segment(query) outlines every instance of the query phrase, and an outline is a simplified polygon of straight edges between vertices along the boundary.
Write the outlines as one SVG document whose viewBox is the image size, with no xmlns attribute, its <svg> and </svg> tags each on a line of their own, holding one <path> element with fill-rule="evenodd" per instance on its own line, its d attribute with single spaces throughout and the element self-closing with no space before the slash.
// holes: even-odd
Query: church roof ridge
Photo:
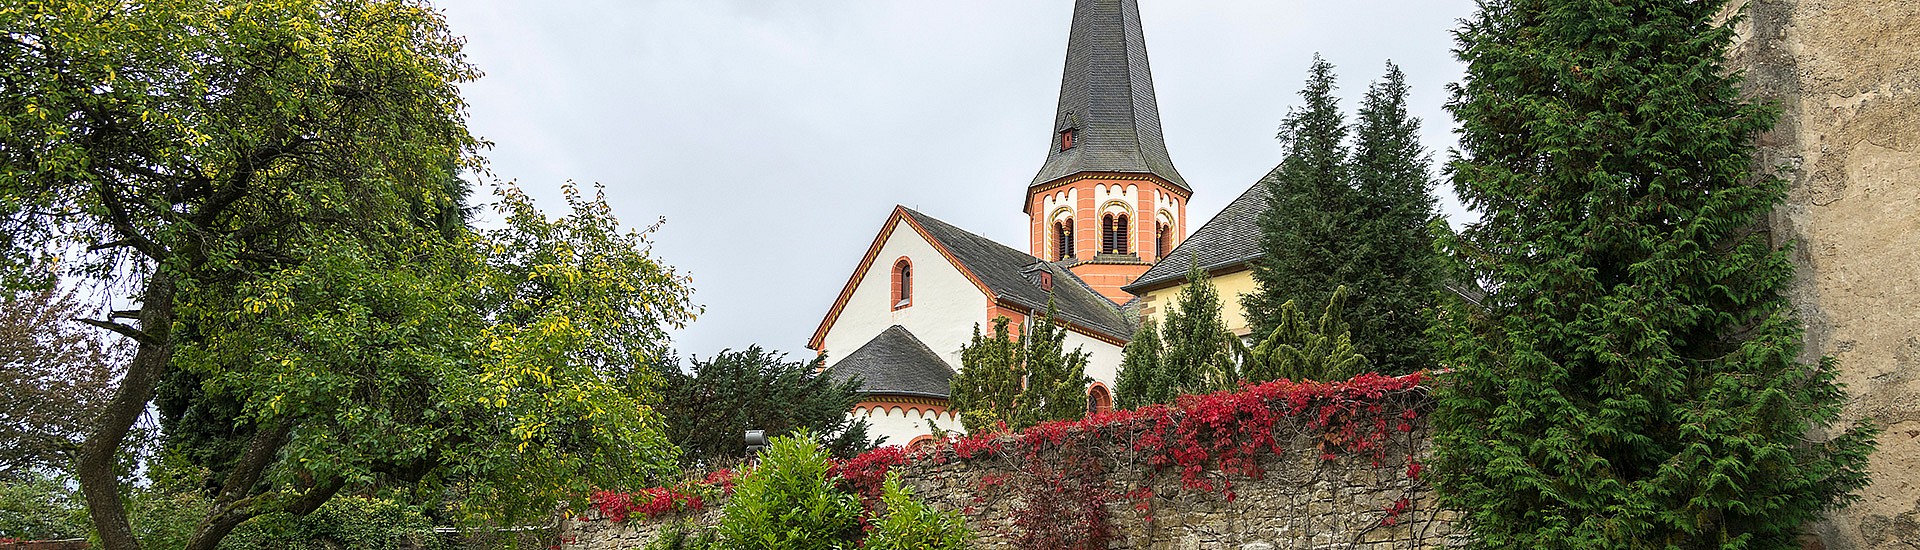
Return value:
<svg viewBox="0 0 1920 550">
<path fill-rule="evenodd" d="M 1191 191 L 1172 163 L 1164 141 L 1137 0 L 1076 0 L 1048 157 L 1030 185 L 1037 186 L 1082 172 L 1150 173 L 1186 191 Z M 1072 132 L 1070 143 L 1059 140 L 1062 132 Z"/>
</svg>

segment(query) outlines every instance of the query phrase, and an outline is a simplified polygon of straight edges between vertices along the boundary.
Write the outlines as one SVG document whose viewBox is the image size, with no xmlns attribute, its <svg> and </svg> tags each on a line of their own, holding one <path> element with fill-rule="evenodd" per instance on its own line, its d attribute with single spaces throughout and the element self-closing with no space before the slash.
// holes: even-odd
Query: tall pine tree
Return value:
<svg viewBox="0 0 1920 550">
<path fill-rule="evenodd" d="M 1355 348 L 1382 371 L 1397 374 L 1432 368 L 1431 348 L 1425 335 L 1434 319 L 1432 309 L 1439 286 L 1439 261 L 1430 227 L 1438 220 L 1428 154 L 1419 141 L 1420 120 L 1406 113 L 1408 87 L 1400 69 L 1389 61 L 1385 77 L 1371 86 L 1358 111 L 1350 169 L 1354 191 L 1352 248 L 1349 255 L 1355 267 L 1341 282 L 1352 290 L 1347 319 L 1353 326 Z"/>
<path fill-rule="evenodd" d="M 1467 75 L 1448 106 L 1463 126 L 1459 152 L 1449 169 L 1460 195 L 1483 216 L 1452 244 L 1470 272 L 1491 288 L 1482 308 L 1449 307 L 1440 356 L 1456 369 L 1441 386 L 1435 415 L 1438 483 L 1443 506 L 1458 511 L 1484 548 L 1794 548 L 1799 527 L 1845 501 L 1866 482 L 1865 461 L 1873 446 L 1871 426 L 1833 427 L 1844 396 L 1830 360 L 1800 363 L 1803 331 L 1781 294 L 1794 274 L 1786 252 L 1770 244 L 1764 218 L 1785 196 L 1784 180 L 1752 169 L 1753 137 L 1773 124 L 1774 111 L 1738 100 L 1737 79 L 1723 64 L 1733 31 L 1714 22 L 1725 1 L 1635 0 L 1604 2 L 1485 0 L 1457 36 Z"/>
<path fill-rule="evenodd" d="M 1316 55 L 1305 87 L 1299 93 L 1305 104 L 1287 114 L 1278 133 L 1285 154 L 1275 176 L 1263 182 L 1269 186 L 1269 205 L 1259 218 L 1264 258 L 1255 264 L 1254 275 L 1260 291 L 1245 295 L 1241 302 L 1255 334 L 1267 334 L 1280 324 L 1281 305 L 1291 300 L 1309 304 L 1325 304 L 1332 292 L 1347 277 L 1352 265 L 1350 238 L 1356 232 L 1352 218 L 1353 201 L 1346 147 L 1347 127 L 1333 92 L 1335 85 L 1332 65 Z"/>
</svg>

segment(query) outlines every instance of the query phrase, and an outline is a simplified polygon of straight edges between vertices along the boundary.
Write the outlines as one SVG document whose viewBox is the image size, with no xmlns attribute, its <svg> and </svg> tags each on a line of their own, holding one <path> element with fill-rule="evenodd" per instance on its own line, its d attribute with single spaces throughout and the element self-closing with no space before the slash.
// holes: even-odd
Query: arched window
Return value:
<svg viewBox="0 0 1920 550">
<path fill-rule="evenodd" d="M 1056 261 L 1062 261 L 1075 257 L 1073 242 L 1073 228 L 1069 220 L 1061 220 L 1054 224 L 1056 255 Z"/>
<path fill-rule="evenodd" d="M 1165 256 L 1170 246 L 1170 229 L 1168 225 L 1163 223 L 1156 223 L 1155 244 L 1155 259 L 1160 258 Z"/>
<path fill-rule="evenodd" d="M 901 309 L 911 305 L 912 291 L 912 269 L 910 260 L 904 257 L 895 262 L 892 272 L 893 310 Z"/>
<path fill-rule="evenodd" d="M 1113 408 L 1113 401 L 1110 393 L 1105 386 L 1096 383 L 1089 390 L 1087 403 L 1090 414 L 1097 414 L 1111 412 Z"/>
<path fill-rule="evenodd" d="M 1101 254 L 1128 254 L 1128 244 L 1127 233 L 1129 229 L 1129 221 L 1127 215 L 1123 213 L 1109 213 L 1103 216 Z"/>
</svg>

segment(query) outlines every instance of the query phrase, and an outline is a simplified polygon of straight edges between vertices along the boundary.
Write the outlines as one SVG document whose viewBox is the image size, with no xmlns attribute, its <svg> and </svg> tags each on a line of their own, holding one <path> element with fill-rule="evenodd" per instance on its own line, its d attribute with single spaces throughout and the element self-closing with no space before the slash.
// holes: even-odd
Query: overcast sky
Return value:
<svg viewBox="0 0 1920 550">
<path fill-rule="evenodd" d="M 466 53 L 487 76 L 464 87 L 473 130 L 496 145 L 486 153 L 496 176 L 520 181 L 552 215 L 564 210 L 558 189 L 564 181 L 603 184 L 615 213 L 631 227 L 667 219 L 656 239 L 656 256 L 690 275 L 704 314 L 674 339 L 680 353 L 702 355 L 753 344 L 807 358 L 804 346 L 895 204 L 903 204 L 1024 251 L 1027 236 L 1020 203 L 1048 148 L 1071 15 L 1071 0 L 737 0 L 627 1 L 443 0 L 451 28 L 468 39 Z M 1452 56 L 1452 31 L 1472 10 L 1472 0 L 1139 0 L 1167 144 L 1176 166 L 1194 190 L 1188 216 L 1205 221 L 1280 160 L 1275 127 L 1297 99 L 1310 59 L 1317 51 L 1337 67 L 1343 107 L 1350 112 L 1389 59 L 1403 67 L 1412 88 L 1410 103 L 1438 165 L 1454 142 L 1452 120 L 1441 107 L 1462 69 Z M 1457 223 L 1463 213 L 1444 186 L 1441 202 Z"/>
</svg>

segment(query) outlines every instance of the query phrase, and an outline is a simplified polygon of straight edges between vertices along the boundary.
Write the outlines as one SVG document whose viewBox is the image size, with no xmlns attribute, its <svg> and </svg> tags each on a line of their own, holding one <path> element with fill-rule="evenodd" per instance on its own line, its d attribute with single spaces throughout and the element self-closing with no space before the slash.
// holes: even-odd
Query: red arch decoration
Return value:
<svg viewBox="0 0 1920 550">
<path fill-rule="evenodd" d="M 1104 383 L 1094 382 L 1088 388 L 1088 407 L 1090 415 L 1111 412 L 1114 405 L 1112 395 Z"/>
</svg>

